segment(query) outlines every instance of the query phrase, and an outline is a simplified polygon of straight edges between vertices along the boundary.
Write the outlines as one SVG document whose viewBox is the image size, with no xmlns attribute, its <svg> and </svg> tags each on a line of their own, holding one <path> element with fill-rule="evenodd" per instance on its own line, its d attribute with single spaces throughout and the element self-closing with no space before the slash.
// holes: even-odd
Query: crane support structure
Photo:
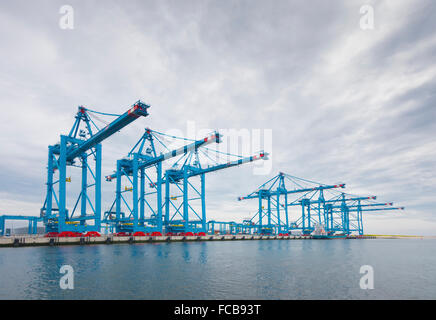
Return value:
<svg viewBox="0 0 436 320">
<path fill-rule="evenodd" d="M 287 234 L 296 231 L 301 231 L 303 235 L 313 235 L 319 232 L 324 233 L 328 236 L 342 235 L 346 236 L 356 233 L 363 236 L 363 226 L 362 213 L 369 212 L 396 210 L 403 210 L 405 207 L 393 207 L 393 202 L 381 203 L 373 202 L 377 199 L 376 195 L 363 197 L 350 195 L 337 191 L 338 188 L 345 188 L 345 184 L 327 185 L 300 178 L 295 177 L 285 173 L 280 173 L 263 184 L 247 196 L 237 198 L 239 201 L 251 199 L 258 199 L 258 212 L 250 219 L 244 220 L 242 224 L 233 225 L 213 221 L 210 225 L 212 229 L 217 225 L 222 229 L 227 228 L 230 232 L 234 232 L 266 234 Z M 296 206 L 301 207 L 301 216 L 293 222 L 289 222 L 289 209 Z M 285 186 L 285 181 L 291 181 L 296 189 L 290 190 Z M 326 200 L 326 192 L 336 195 Z M 289 202 L 287 197 L 292 195 L 296 199 Z M 284 210 L 285 220 L 284 222 L 280 212 Z M 280 201 L 280 196 L 284 196 L 284 202 Z M 315 186 L 305 186 L 301 184 L 310 184 Z M 297 194 L 302 194 L 296 198 Z"/>
<path fill-rule="evenodd" d="M 362 199 L 358 199 L 349 204 L 351 202 L 346 200 L 346 196 L 342 193 L 341 204 L 336 206 L 331 203 L 328 207 L 329 215 L 330 219 L 327 219 L 328 231 L 329 233 L 338 232 L 342 232 L 347 235 L 356 232 L 360 235 L 364 235 L 363 226 L 363 219 L 362 217 L 364 212 L 374 212 L 396 210 L 404 210 L 404 207 L 393 207 L 393 202 L 385 203 L 374 203 L 362 204 Z M 340 224 L 334 224 L 334 216 L 338 217 Z"/>
<path fill-rule="evenodd" d="M 296 230 L 300 230 L 306 235 L 311 234 L 314 230 L 316 225 L 320 226 L 329 235 L 339 234 L 347 236 L 354 232 L 363 236 L 363 224 L 362 213 L 367 212 L 398 210 L 403 210 L 405 207 L 393 207 L 393 202 L 383 203 L 377 203 L 373 202 L 365 203 L 361 201 L 375 200 L 376 196 L 364 197 L 355 197 L 347 198 L 345 193 L 341 193 L 341 195 L 333 199 L 322 201 L 305 198 L 293 203 L 288 204 L 288 206 L 301 206 L 302 212 L 302 216 L 293 224 L 292 229 Z M 311 215 L 311 211 L 321 212 L 321 216 L 317 219 Z M 311 224 L 309 227 L 303 222 L 308 220 Z"/>
<path fill-rule="evenodd" d="M 165 186 L 165 214 L 164 218 L 165 230 L 167 234 L 175 234 L 190 235 L 194 234 L 203 235 L 208 232 L 208 226 L 206 218 L 205 183 L 205 174 L 237 166 L 255 161 L 268 159 L 268 154 L 262 151 L 252 156 L 244 157 L 236 160 L 210 166 L 203 168 L 200 163 L 198 153 L 194 152 L 184 159 L 185 161 L 183 165 L 180 169 L 173 168 L 166 171 L 164 180 Z M 200 200 L 201 204 L 201 213 L 196 211 L 192 203 L 195 200 Z M 195 176 L 200 176 L 200 186 L 195 187 L 193 183 L 189 180 Z M 176 194 L 172 193 L 171 186 L 175 186 Z M 183 200 L 180 205 L 175 202 L 180 198 Z"/>
<path fill-rule="evenodd" d="M 32 216 L 9 215 L 8 215 L 4 215 L 0 216 L 0 236 L 4 236 L 6 232 L 6 221 L 11 220 L 28 221 L 28 234 L 37 234 L 37 224 L 40 220 L 41 221 L 40 217 Z"/>
<path fill-rule="evenodd" d="M 255 191 L 237 199 L 241 201 L 256 199 L 257 212 L 240 222 L 207 220 L 205 179 L 207 174 L 261 160 L 268 160 L 268 153 L 261 151 L 251 156 L 246 157 L 211 149 L 208 145 L 221 142 L 222 135 L 216 131 L 201 139 L 196 140 L 173 136 L 147 128 L 125 158 L 117 160 L 115 173 L 105 176 L 107 182 L 115 181 L 115 199 L 102 218 L 102 142 L 141 117 L 147 117 L 150 105 L 138 100 L 122 115 L 98 112 L 79 105 L 74 123 L 68 135 L 61 135 L 58 143 L 48 146 L 46 197 L 39 216 L 0 215 L 0 237 L 6 234 L 6 222 L 10 220 L 28 221 L 28 234 L 37 234 L 37 223 L 43 222 L 47 237 L 100 236 L 102 224 L 115 235 L 144 236 L 195 236 L 204 236 L 208 234 L 249 234 L 285 236 L 294 232 L 315 237 L 347 237 L 353 234 L 363 235 L 363 213 L 404 210 L 404 207 L 394 207 L 392 202 L 376 202 L 377 196 L 356 196 L 341 191 L 345 184 L 324 184 L 300 178 L 281 172 L 258 187 Z M 181 144 L 168 147 L 165 143 L 169 138 L 186 141 Z M 115 117 L 110 123 L 99 119 L 97 115 Z M 79 181 L 76 185 L 78 196 L 73 196 L 75 178 Z M 74 168 L 78 168 L 74 179 L 69 174 Z M 100 128 L 94 120 L 105 123 Z M 67 188 L 67 183 L 72 183 L 72 187 Z M 224 161 L 219 155 L 227 156 Z M 297 218 L 291 221 L 293 213 Z"/>
<path fill-rule="evenodd" d="M 286 186 L 286 180 L 293 181 L 293 177 L 280 171 L 280 173 L 260 186 L 253 192 L 246 196 L 237 198 L 239 201 L 251 199 L 258 199 L 258 211 L 251 219 L 244 222 L 245 226 L 249 227 L 257 231 L 258 234 L 278 234 L 289 233 L 289 217 L 287 204 L 289 195 L 301 193 L 307 194 L 319 192 L 321 200 L 323 197 L 323 191 L 338 188 L 344 188 L 346 184 L 326 185 L 320 185 L 312 187 L 288 190 Z M 303 228 L 311 228 L 310 211 L 308 217 L 303 214 Z M 283 215 L 280 214 L 283 209 L 285 219 L 283 222 Z M 285 198 L 283 204 L 281 204 L 281 197 Z M 268 204 L 265 210 L 264 201 Z M 257 219 L 257 224 L 253 222 Z M 267 221 L 265 222 L 265 217 Z"/>
<path fill-rule="evenodd" d="M 209 144 L 220 142 L 220 134 L 216 132 L 202 139 L 193 142 L 176 149 L 157 155 L 154 140 L 160 141 L 152 129 L 146 129 L 145 133 L 129 153 L 128 158 L 122 159 L 117 161 L 117 169 L 115 173 L 106 177 L 107 181 L 117 180 L 116 189 L 116 198 L 110 209 L 106 212 L 104 222 L 115 227 L 115 232 L 138 233 L 157 233 L 162 234 L 162 162 L 181 155 L 185 155 Z M 156 167 L 156 177 L 155 183 L 145 169 Z M 131 187 L 126 187 L 123 192 L 121 185 L 122 177 L 127 177 Z M 123 193 L 132 191 L 132 206 L 130 207 Z M 156 195 L 155 205 L 148 201 L 146 196 L 152 195 Z M 151 212 L 150 218 L 145 218 L 145 208 L 148 207 Z M 127 216 L 122 210 L 123 203 L 130 213 Z M 146 181 L 148 181 L 151 191 L 146 193 Z M 148 145 L 145 154 L 143 152 L 146 145 Z"/>
<path fill-rule="evenodd" d="M 109 115 L 79 106 L 75 122 L 68 135 L 61 135 L 60 144 L 49 146 L 47 176 L 47 195 L 41 213 L 47 232 L 61 233 L 66 232 L 83 232 L 90 231 L 99 232 L 101 224 L 101 173 L 102 159 L 101 142 L 142 116 L 148 116 L 147 110 L 150 106 L 138 100 L 128 111 L 121 115 L 111 115 L 118 117 L 112 122 L 100 130 L 91 117 L 91 114 L 98 114 Z M 79 167 L 81 171 L 81 190 L 71 213 L 67 208 L 67 192 L 66 183 L 71 182 L 71 178 L 67 176 L 67 167 Z M 87 190 L 94 186 L 94 204 L 90 198 Z M 91 168 L 90 159 L 95 161 L 94 171 Z M 75 214 L 80 201 L 80 216 Z M 54 179 L 55 171 L 59 171 L 58 180 Z M 88 204 L 92 212 L 88 214 Z M 54 191 L 57 184 L 58 194 Z M 88 183 L 88 178 L 92 178 L 92 182 Z M 56 207 L 52 201 L 55 200 Z"/>
</svg>

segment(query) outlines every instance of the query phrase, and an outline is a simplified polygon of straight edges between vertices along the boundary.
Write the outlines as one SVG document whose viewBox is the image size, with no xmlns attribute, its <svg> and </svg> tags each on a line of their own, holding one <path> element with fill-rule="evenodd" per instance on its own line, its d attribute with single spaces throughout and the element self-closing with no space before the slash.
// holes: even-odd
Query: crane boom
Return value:
<svg viewBox="0 0 436 320">
<path fill-rule="evenodd" d="M 279 194 L 286 194 L 301 193 L 313 191 L 330 189 L 337 188 L 345 188 L 345 184 L 341 184 L 337 185 L 328 185 L 310 188 L 308 188 L 293 190 L 288 191 L 284 190 L 279 190 L 267 193 L 272 196 Z M 239 197 L 238 199 L 239 201 L 244 200 L 258 198 L 259 196 L 259 191 L 257 191 L 245 197 Z"/>
<path fill-rule="evenodd" d="M 199 171 L 194 174 L 195 175 L 199 175 L 204 173 L 208 173 L 240 165 L 242 164 L 251 162 L 259 160 L 268 160 L 268 156 L 269 154 L 262 151 L 257 154 L 237 160 L 214 166 L 199 170 Z"/>
<path fill-rule="evenodd" d="M 393 203 L 391 202 L 389 203 L 376 203 L 364 204 L 350 205 L 346 205 L 348 209 L 349 208 L 362 208 L 371 207 L 388 206 L 393 206 Z M 338 209 L 342 208 L 342 206 L 331 206 L 332 209 Z M 381 210 L 380 208 L 379 210 Z"/>
<path fill-rule="evenodd" d="M 130 109 L 116 119 L 111 123 L 90 137 L 90 138 L 73 149 L 68 151 L 66 159 L 67 161 L 71 161 L 84 152 L 94 147 L 101 142 L 123 128 L 128 125 L 141 116 L 147 117 L 148 115 L 147 109 L 151 107 L 150 106 L 138 100 Z M 79 112 L 84 113 L 86 112 L 86 108 L 82 107 L 79 107 Z"/>
<path fill-rule="evenodd" d="M 220 133 L 216 132 L 211 135 L 202 139 L 198 140 L 194 142 L 163 154 L 154 158 L 146 157 L 141 158 L 138 166 L 138 169 L 149 167 L 163 161 L 177 156 L 182 154 L 186 154 L 191 151 L 195 150 L 201 146 L 205 146 L 214 142 L 219 143 L 221 142 L 220 137 Z M 116 173 L 112 174 L 113 175 L 106 176 L 106 180 L 109 181 L 116 179 L 117 175 Z M 132 169 L 128 170 L 125 169 L 121 174 L 122 175 L 128 174 L 132 174 Z M 124 161 L 132 164 L 133 161 L 129 159 Z M 133 166 L 128 166 L 131 168 Z"/>
<path fill-rule="evenodd" d="M 378 198 L 375 196 L 370 196 L 368 197 L 364 197 L 348 198 L 342 199 L 324 200 L 325 201 L 317 200 L 312 200 L 311 199 L 310 204 L 315 204 L 324 203 L 328 204 L 329 203 L 343 202 L 365 200 L 374 200 Z M 300 202 L 296 202 L 292 203 L 289 203 L 288 206 L 299 206 L 300 204 Z"/>
<path fill-rule="evenodd" d="M 360 210 L 360 211 L 367 212 L 378 211 L 395 210 L 403 210 L 406 208 L 402 207 L 388 207 L 386 208 L 381 208 L 361 209 Z M 357 208 L 355 209 L 350 209 L 349 212 L 355 212 L 359 211 L 359 209 Z"/>
<path fill-rule="evenodd" d="M 192 177 L 212 172 L 241 165 L 242 164 L 259 160 L 268 160 L 268 153 L 261 151 L 255 155 L 232 161 L 226 163 L 208 167 L 203 169 L 192 166 L 186 165 L 185 167 L 188 172 L 188 177 Z M 171 177 L 173 181 L 177 181 L 183 179 L 184 175 L 184 170 L 169 169 L 167 172 Z"/>
</svg>

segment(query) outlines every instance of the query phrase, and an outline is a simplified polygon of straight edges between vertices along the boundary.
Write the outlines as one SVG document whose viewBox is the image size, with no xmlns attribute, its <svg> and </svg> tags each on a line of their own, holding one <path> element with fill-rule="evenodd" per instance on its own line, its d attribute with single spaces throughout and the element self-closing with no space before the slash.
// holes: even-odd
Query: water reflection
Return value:
<svg viewBox="0 0 436 320">
<path fill-rule="evenodd" d="M 314 240 L 265 241 L 200 242 L 141 244 L 19 248 L 0 248 L 0 299 L 302 299 L 346 299 L 433 298 L 436 294 L 436 258 L 433 252 L 436 241 L 429 242 L 368 240 L 336 240 L 318 241 Z M 373 265 L 376 271 L 376 289 L 369 293 L 360 289 L 358 283 L 360 278 L 359 267 L 364 264 Z M 60 267 L 66 264 L 73 266 L 75 273 L 75 290 L 61 290 L 59 286 Z"/>
<path fill-rule="evenodd" d="M 199 260 L 200 264 L 207 264 L 208 262 L 207 247 L 207 243 L 205 242 L 201 242 L 200 244 L 199 242 L 200 250 L 198 262 Z"/>
</svg>

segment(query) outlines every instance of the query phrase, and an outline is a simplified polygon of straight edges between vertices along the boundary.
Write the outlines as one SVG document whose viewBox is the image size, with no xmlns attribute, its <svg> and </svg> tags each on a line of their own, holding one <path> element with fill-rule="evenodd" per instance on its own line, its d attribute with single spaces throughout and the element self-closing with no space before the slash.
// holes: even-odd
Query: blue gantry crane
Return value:
<svg viewBox="0 0 436 320">
<path fill-rule="evenodd" d="M 110 208 L 105 214 L 104 222 L 108 224 L 114 232 L 137 235 L 162 235 L 162 186 L 163 182 L 162 173 L 162 163 L 166 160 L 182 155 L 197 151 L 200 148 L 212 143 L 220 143 L 220 134 L 215 132 L 204 138 L 190 143 L 173 150 L 169 150 L 163 141 L 161 136 L 165 134 L 147 128 L 144 134 L 134 146 L 126 158 L 117 161 L 117 169 L 115 173 L 106 177 L 107 182 L 116 179 L 116 197 Z M 155 141 L 162 147 L 166 149 L 165 153 L 158 154 L 156 148 Z M 130 186 L 122 190 L 122 178 L 125 177 Z M 126 198 L 125 193 L 132 193 L 132 200 L 130 205 Z M 147 173 L 149 168 L 154 168 L 156 172 L 154 177 Z M 145 210 L 147 207 L 150 212 L 150 216 L 145 218 Z M 154 205 L 150 200 L 146 199 L 151 196 L 155 197 Z M 127 215 L 122 209 L 123 206 L 128 211 Z M 147 192 L 146 183 L 150 187 Z"/>
<path fill-rule="evenodd" d="M 359 235 L 364 235 L 363 226 L 363 219 L 362 217 L 364 212 L 374 212 L 396 210 L 404 210 L 404 207 L 394 207 L 392 202 L 382 203 L 373 202 L 376 198 L 375 196 L 369 197 L 349 197 L 348 199 L 346 194 L 342 193 L 339 198 L 332 200 L 328 203 L 326 203 L 326 213 L 325 224 L 327 233 L 332 234 L 336 232 L 339 232 L 346 235 L 349 235 L 355 232 Z"/>
<path fill-rule="evenodd" d="M 166 233 L 171 235 L 176 234 L 191 235 L 195 234 L 204 235 L 209 232 L 206 217 L 205 186 L 205 174 L 241 165 L 247 163 L 255 161 L 268 159 L 268 154 L 262 151 L 252 156 L 247 157 L 235 156 L 239 159 L 221 163 L 217 162 L 212 165 L 204 166 L 200 162 L 199 150 L 194 150 L 180 158 L 170 169 L 166 170 L 164 179 L 165 187 L 165 208 L 164 223 Z M 192 202 L 199 199 L 201 203 L 200 212 L 197 211 L 192 203 Z M 189 180 L 194 177 L 200 177 L 200 186 L 196 186 Z M 206 151 L 201 151 L 203 156 L 212 160 Z M 175 203 L 178 199 L 182 200 L 180 204 Z M 225 154 L 228 156 L 234 156 L 236 155 Z"/>
<path fill-rule="evenodd" d="M 49 146 L 47 174 L 47 192 L 44 204 L 41 210 L 41 217 L 48 233 L 59 233 L 74 232 L 78 233 L 89 232 L 99 232 L 101 224 L 101 179 L 102 153 L 101 142 L 142 116 L 147 117 L 150 106 L 138 100 L 128 111 L 121 115 L 116 115 L 98 112 L 79 105 L 74 124 L 68 135 L 61 135 L 59 143 Z M 71 213 L 67 208 L 67 192 L 66 183 L 72 181 L 67 175 L 67 167 L 77 167 L 81 169 L 81 190 Z M 97 114 L 117 117 L 114 121 L 102 128 L 97 126 L 91 115 L 97 118 Z M 94 202 L 92 202 L 88 194 L 88 189 L 94 187 Z M 95 163 L 94 169 L 90 168 L 92 159 Z M 57 181 L 55 177 L 55 172 L 59 172 Z M 90 175 L 93 181 L 87 181 Z M 58 192 L 54 190 L 57 185 Z M 81 211 L 77 216 L 76 211 Z M 80 201 L 80 210 L 78 208 Z"/>
<path fill-rule="evenodd" d="M 285 234 L 289 233 L 290 229 L 288 210 L 288 195 L 297 194 L 303 193 L 305 197 L 310 193 L 312 198 L 319 193 L 319 199 L 324 199 L 324 190 L 339 188 L 344 188 L 345 184 L 328 185 L 320 184 L 308 187 L 304 187 L 297 181 L 302 180 L 308 182 L 308 180 L 301 179 L 282 172 L 261 185 L 253 192 L 246 196 L 237 198 L 240 200 L 258 199 L 258 211 L 252 218 L 243 222 L 244 229 L 249 229 L 259 234 Z M 312 230 L 311 220 L 309 211 L 308 217 L 303 213 L 301 221 L 303 230 Z M 291 182 L 295 189 L 292 189 L 286 186 L 286 181 Z M 284 211 L 284 221 L 283 218 L 282 211 Z M 266 209 L 263 203 L 266 202 Z"/>
<path fill-rule="evenodd" d="M 405 207 L 393 207 L 393 203 L 377 203 L 372 201 L 376 199 L 376 196 L 359 197 L 359 196 L 348 195 L 342 192 L 338 195 L 336 195 L 330 199 L 320 198 L 316 200 L 309 198 L 298 199 L 288 204 L 288 206 L 301 206 L 301 217 L 293 224 L 291 224 L 291 229 L 296 230 L 301 230 L 304 235 L 309 235 L 314 232 L 316 226 L 321 227 L 328 236 L 338 235 L 343 236 L 349 236 L 354 232 L 359 235 L 363 235 L 363 225 L 362 212 L 368 212 L 394 210 L 403 210 Z M 307 227 L 309 223 L 311 227 Z M 314 216 L 312 212 L 316 213 Z"/>
</svg>

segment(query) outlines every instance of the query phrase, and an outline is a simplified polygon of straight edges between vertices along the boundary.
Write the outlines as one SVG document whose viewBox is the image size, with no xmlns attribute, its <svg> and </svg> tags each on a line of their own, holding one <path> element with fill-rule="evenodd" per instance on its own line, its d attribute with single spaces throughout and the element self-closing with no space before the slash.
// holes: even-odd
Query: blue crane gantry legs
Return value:
<svg viewBox="0 0 436 320">
<path fill-rule="evenodd" d="M 323 197 L 317 200 L 303 199 L 298 202 L 288 204 L 288 206 L 301 206 L 302 210 L 302 218 L 298 220 L 296 224 L 292 229 L 301 229 L 304 234 L 310 234 L 314 229 L 312 226 L 308 227 L 308 223 L 315 223 L 322 226 L 328 235 L 340 234 L 346 236 L 355 233 L 363 236 L 363 227 L 362 212 L 369 212 L 395 210 L 403 210 L 405 207 L 392 207 L 393 203 L 376 203 L 372 202 L 362 204 L 362 201 L 375 200 L 376 196 L 366 197 L 355 197 L 347 198 L 345 194 L 341 193 L 339 197 L 333 199 L 325 200 Z M 314 219 L 310 214 L 312 210 L 317 210 L 317 208 L 324 211 L 324 218 L 318 221 Z"/>
<path fill-rule="evenodd" d="M 164 221 L 165 229 L 168 234 L 189 233 L 207 233 L 205 190 L 205 173 L 200 173 L 200 185 L 196 186 L 192 181 L 189 181 L 190 178 L 187 167 L 182 169 L 183 175 L 182 180 L 177 180 L 178 170 L 167 170 L 165 174 L 165 188 L 166 192 L 165 203 L 165 217 Z M 193 204 L 193 200 L 200 200 L 200 213 L 198 210 Z M 180 199 L 183 199 L 180 205 L 175 202 Z M 191 214 L 195 219 L 190 218 Z"/>
<path fill-rule="evenodd" d="M 137 142 L 129 154 L 130 158 L 118 160 L 116 173 L 105 178 L 109 181 L 117 178 L 115 208 L 115 212 L 113 212 L 113 204 L 109 211 L 105 213 L 105 222 L 115 227 L 115 232 L 138 233 L 136 232 L 149 233 L 163 233 L 162 196 L 162 187 L 165 182 L 165 189 L 169 188 L 169 183 L 163 181 L 162 176 L 162 162 L 180 155 L 185 155 L 211 143 L 220 143 L 220 137 L 219 133 L 215 132 L 209 136 L 186 145 L 177 149 L 158 155 L 155 148 L 154 139 L 162 144 L 155 131 L 147 129 L 142 138 Z M 126 188 L 123 192 L 121 189 L 121 181 L 124 176 L 131 184 L 131 188 Z M 124 192 L 133 192 L 131 208 L 123 194 Z M 156 176 L 155 180 L 146 173 L 146 169 L 156 167 Z M 156 194 L 156 198 L 153 204 L 146 200 L 146 195 Z M 145 205 L 151 210 L 151 218 L 145 218 Z M 146 178 L 152 191 L 145 193 L 145 184 Z M 149 145 L 146 155 L 142 152 L 146 143 Z M 129 212 L 127 216 L 122 210 L 123 203 Z M 168 221 L 166 213 L 165 218 L 165 224 Z M 166 197 L 170 194 L 166 191 Z"/>
<path fill-rule="evenodd" d="M 166 171 L 165 176 L 166 189 L 165 206 L 165 220 L 166 232 L 170 234 L 204 234 L 210 231 L 207 229 L 214 224 L 208 224 L 206 220 L 205 187 L 205 174 L 224 169 L 259 160 L 268 160 L 268 154 L 262 151 L 258 154 L 221 164 L 217 164 L 206 168 L 202 168 L 197 153 L 190 154 L 185 160 L 185 162 L 181 169 L 170 169 Z M 195 200 L 201 200 L 201 214 L 199 214 L 192 203 Z M 189 180 L 195 176 L 200 176 L 200 186 L 195 187 L 193 183 Z M 175 189 L 178 193 L 172 196 L 172 191 L 170 185 L 174 185 Z M 179 206 L 174 201 L 180 198 L 184 200 Z M 195 163 L 190 164 L 193 158 Z M 194 196 L 189 196 L 192 191 Z"/>
</svg>

